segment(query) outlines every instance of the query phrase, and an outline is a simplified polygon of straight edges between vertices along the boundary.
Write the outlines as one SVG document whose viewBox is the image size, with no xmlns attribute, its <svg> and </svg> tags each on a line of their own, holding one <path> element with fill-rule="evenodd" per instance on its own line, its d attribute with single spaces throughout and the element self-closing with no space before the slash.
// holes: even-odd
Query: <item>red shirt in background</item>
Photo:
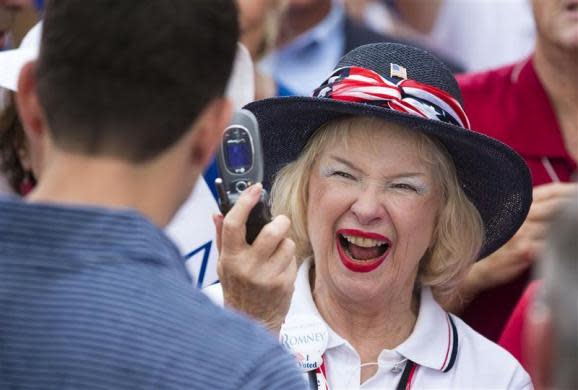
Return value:
<svg viewBox="0 0 578 390">
<path fill-rule="evenodd" d="M 526 320 L 532 304 L 539 289 L 542 284 L 541 281 L 533 281 L 528 286 L 519 301 L 506 324 L 499 340 L 499 345 L 507 350 L 521 363 L 525 370 L 529 372 L 528 361 L 527 357 L 523 348 L 525 338 L 524 331 L 526 324 Z"/>
<path fill-rule="evenodd" d="M 572 174 L 576 169 L 576 163 L 566 149 L 557 119 L 548 97 L 535 71 L 531 58 L 520 63 L 489 71 L 458 76 L 458 81 L 463 95 L 465 108 L 473 129 L 506 143 L 520 154 L 525 160 L 531 172 L 534 186 L 558 180 L 565 182 L 570 180 Z M 461 317 L 473 328 L 488 338 L 497 342 L 503 328 L 530 279 L 530 270 L 508 284 L 483 292 L 469 305 Z"/>
</svg>

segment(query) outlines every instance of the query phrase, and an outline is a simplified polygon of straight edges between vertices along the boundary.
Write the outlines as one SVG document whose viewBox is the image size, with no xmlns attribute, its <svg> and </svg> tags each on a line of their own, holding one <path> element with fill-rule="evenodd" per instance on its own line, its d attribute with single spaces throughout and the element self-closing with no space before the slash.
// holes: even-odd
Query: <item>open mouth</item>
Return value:
<svg viewBox="0 0 578 390">
<path fill-rule="evenodd" d="M 337 242 L 338 252 L 344 265 L 351 270 L 357 272 L 369 272 L 376 268 L 384 261 L 388 254 L 392 243 L 385 237 L 374 234 L 346 229 L 348 230 L 341 230 L 337 232 Z"/>
</svg>

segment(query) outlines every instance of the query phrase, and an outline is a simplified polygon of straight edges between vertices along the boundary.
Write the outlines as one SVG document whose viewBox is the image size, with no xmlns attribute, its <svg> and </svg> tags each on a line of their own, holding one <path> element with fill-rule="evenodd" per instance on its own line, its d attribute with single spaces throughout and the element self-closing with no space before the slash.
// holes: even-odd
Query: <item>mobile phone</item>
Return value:
<svg viewBox="0 0 578 390">
<path fill-rule="evenodd" d="M 217 153 L 217 160 L 220 176 L 215 181 L 219 197 L 219 207 L 222 214 L 226 215 L 236 202 L 243 191 L 252 185 L 263 181 L 264 163 L 261 139 L 257 119 L 250 111 L 243 109 L 234 114 L 231 124 L 225 129 L 221 143 Z M 269 197 L 267 191 L 263 189 L 261 198 L 251 212 L 247 221 L 246 230 L 246 241 L 251 245 L 264 225 L 268 223 L 271 219 L 268 201 Z"/>
</svg>

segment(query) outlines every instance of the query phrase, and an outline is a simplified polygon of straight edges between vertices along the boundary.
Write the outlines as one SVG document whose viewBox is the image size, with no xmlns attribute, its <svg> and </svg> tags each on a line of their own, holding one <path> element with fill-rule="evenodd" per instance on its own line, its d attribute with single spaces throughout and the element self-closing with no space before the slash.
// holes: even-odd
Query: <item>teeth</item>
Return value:
<svg viewBox="0 0 578 390">
<path fill-rule="evenodd" d="M 377 240 L 373 239 L 347 235 L 341 235 L 349 242 L 357 246 L 368 248 L 382 245 L 386 244 L 386 241 Z"/>
</svg>

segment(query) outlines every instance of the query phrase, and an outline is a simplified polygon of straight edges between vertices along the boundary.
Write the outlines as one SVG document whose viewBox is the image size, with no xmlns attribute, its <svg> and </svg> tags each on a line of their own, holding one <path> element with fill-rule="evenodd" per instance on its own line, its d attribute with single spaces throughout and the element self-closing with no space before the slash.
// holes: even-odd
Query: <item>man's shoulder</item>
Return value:
<svg viewBox="0 0 578 390">
<path fill-rule="evenodd" d="M 487 96 L 488 92 L 492 96 L 500 96 L 500 93 L 497 93 L 496 89 L 504 90 L 512 86 L 512 74 L 518 64 L 511 64 L 498 68 L 484 71 L 460 74 L 456 76 L 459 85 L 462 92 L 465 103 L 468 104 L 468 100 L 473 99 L 479 96 Z"/>
<path fill-rule="evenodd" d="M 224 388 L 300 388 L 300 378 L 296 365 L 275 339 L 272 334 L 242 314 L 216 307 L 200 290 L 193 290 L 190 296 L 190 304 L 186 303 L 176 309 L 181 311 L 180 332 L 169 337 L 181 347 L 168 359 L 181 359 L 181 367 L 190 377 L 199 377 L 205 374 L 206 388 L 222 386 Z M 223 373 L 227 374 L 227 380 L 222 379 Z M 191 372 L 201 370 L 195 374 Z"/>
<path fill-rule="evenodd" d="M 13 347 L 0 358 L 15 362 L 25 362 L 31 380 L 49 381 L 66 374 L 72 366 L 76 367 L 70 379 L 82 387 L 92 381 L 96 384 L 109 383 L 108 388 L 118 388 L 130 383 L 138 387 L 195 388 L 242 388 L 244 382 L 256 384 L 254 388 L 277 388 L 270 378 L 291 388 L 300 380 L 295 365 L 270 334 L 240 314 L 228 312 L 216 306 L 198 290 L 193 287 L 179 258 L 170 257 L 160 258 L 145 247 L 143 251 L 131 247 L 124 251 L 93 252 L 86 254 L 76 249 L 70 254 L 66 251 L 53 252 L 49 249 L 22 258 L 16 250 L 0 252 L 0 268 L 5 271 L 0 276 L 0 290 L 6 298 L 0 302 L 0 322 L 4 323 L 3 335 Z M 5 371 L 7 380 L 16 377 L 21 368 L 15 363 L 13 372 Z M 18 311 L 18 316 L 6 314 Z M 43 331 L 36 332 L 40 323 Z M 50 369 L 45 368 L 46 362 L 50 362 Z"/>
<path fill-rule="evenodd" d="M 516 115 L 515 106 L 511 101 L 516 90 L 515 77 L 519 63 L 477 73 L 460 74 L 456 77 L 461 90 L 464 103 L 464 108 L 471 122 L 472 129 L 497 139 L 504 141 L 508 139 L 511 128 L 511 117 Z"/>
</svg>

